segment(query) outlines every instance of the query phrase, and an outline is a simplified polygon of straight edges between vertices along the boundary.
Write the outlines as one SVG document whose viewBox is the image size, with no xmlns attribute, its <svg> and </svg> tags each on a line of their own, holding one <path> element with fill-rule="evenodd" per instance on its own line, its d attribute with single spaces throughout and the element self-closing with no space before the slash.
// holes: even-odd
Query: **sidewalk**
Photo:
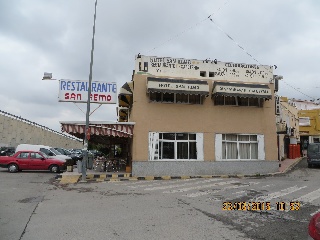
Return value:
<svg viewBox="0 0 320 240">
<path fill-rule="evenodd" d="M 285 173 L 292 169 L 292 168 L 302 160 L 304 159 L 301 156 L 300 158 L 292 159 L 286 159 L 282 161 L 279 162 L 279 172 L 281 173 Z"/>
<path fill-rule="evenodd" d="M 90 182 L 94 181 L 96 182 L 111 181 L 126 181 L 149 180 L 163 180 L 178 179 L 201 178 L 229 178 L 234 177 L 236 178 L 264 176 L 273 176 L 278 174 L 282 174 L 287 172 L 290 170 L 303 159 L 302 157 L 294 159 L 286 159 L 282 161 L 279 161 L 279 168 L 278 172 L 266 174 L 240 175 L 242 174 L 234 175 L 214 175 L 192 176 L 168 176 L 156 177 L 152 176 L 136 177 L 132 177 L 132 173 L 120 172 L 115 173 L 111 172 L 98 172 L 93 170 L 87 169 L 86 174 L 86 182 Z M 67 184 L 81 182 L 82 176 L 82 172 L 79 173 L 75 165 L 72 172 L 64 172 L 56 176 L 56 180 L 60 180 L 60 184 Z"/>
</svg>

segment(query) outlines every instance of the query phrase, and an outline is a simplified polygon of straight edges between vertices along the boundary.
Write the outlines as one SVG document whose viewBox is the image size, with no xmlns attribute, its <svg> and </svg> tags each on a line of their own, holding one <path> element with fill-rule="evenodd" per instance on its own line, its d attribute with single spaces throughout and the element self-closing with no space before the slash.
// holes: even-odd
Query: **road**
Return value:
<svg viewBox="0 0 320 240">
<path fill-rule="evenodd" d="M 304 159 L 289 173 L 272 177 L 240 178 L 222 178 L 150 181 L 137 181 L 85 183 L 66 185 L 58 185 L 53 182 L 53 174 L 42 172 L 26 172 L 10 174 L 4 170 L 0 170 L 0 240 L 71 239 L 192 239 L 255 239 L 289 239 L 307 239 L 307 230 L 308 222 L 312 214 L 320 210 L 320 168 L 308 169 Z M 229 205 L 225 202 L 234 203 L 242 202 L 242 207 L 251 203 L 260 203 L 266 208 L 262 210 L 222 210 Z M 289 202 L 293 202 L 291 210 Z M 280 209 L 286 206 L 286 210 Z"/>
</svg>

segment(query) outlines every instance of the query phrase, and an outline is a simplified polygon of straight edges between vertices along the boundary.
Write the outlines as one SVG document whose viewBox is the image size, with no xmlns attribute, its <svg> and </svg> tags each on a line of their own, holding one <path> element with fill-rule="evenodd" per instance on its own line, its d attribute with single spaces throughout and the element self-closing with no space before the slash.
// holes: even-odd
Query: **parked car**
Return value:
<svg viewBox="0 0 320 240">
<path fill-rule="evenodd" d="M 320 143 L 311 143 L 308 145 L 307 154 L 307 159 L 308 167 L 310 168 L 317 165 L 320 166 Z"/>
<path fill-rule="evenodd" d="M 78 154 L 82 154 L 82 149 L 70 149 L 71 152 Z"/>
<path fill-rule="evenodd" d="M 78 160 L 82 160 L 83 157 L 82 154 L 74 153 L 66 149 L 62 148 L 56 148 L 58 147 L 54 148 L 54 149 L 64 155 L 71 157 L 73 161 L 73 165 L 74 163 L 75 165 Z"/>
<path fill-rule="evenodd" d="M 66 169 L 66 161 L 61 159 L 49 158 L 43 153 L 39 151 L 18 151 L 12 156 L 0 156 L 0 167 L 7 168 L 10 173 L 13 173 L 18 171 L 27 170 L 48 170 L 54 173 L 57 173 L 61 171 Z"/>
<path fill-rule="evenodd" d="M 40 151 L 44 153 L 50 158 L 52 158 L 64 160 L 71 160 L 71 157 L 69 156 L 64 155 L 57 151 L 53 148 L 48 146 L 42 145 L 25 144 L 21 144 L 19 145 L 18 145 L 15 151 L 17 151 L 15 152 L 27 150 L 28 151 Z"/>
<path fill-rule="evenodd" d="M 83 156 L 83 150 L 81 149 L 71 149 L 71 150 L 73 153 L 81 155 L 82 158 Z M 88 155 L 92 155 L 93 157 L 93 153 L 91 153 L 88 149 Z"/>
<path fill-rule="evenodd" d="M 94 158 L 98 157 L 102 157 L 103 155 L 103 153 L 97 150 L 93 149 L 94 150 L 90 150 L 88 151 L 94 155 Z"/>
<path fill-rule="evenodd" d="M 319 212 L 312 216 L 312 217 L 309 223 L 308 229 L 309 237 L 308 239 L 320 240 L 320 212 Z"/>
<path fill-rule="evenodd" d="M 15 148 L 13 147 L 1 147 L 0 150 L 0 156 L 10 156 L 14 154 L 15 152 Z"/>
</svg>

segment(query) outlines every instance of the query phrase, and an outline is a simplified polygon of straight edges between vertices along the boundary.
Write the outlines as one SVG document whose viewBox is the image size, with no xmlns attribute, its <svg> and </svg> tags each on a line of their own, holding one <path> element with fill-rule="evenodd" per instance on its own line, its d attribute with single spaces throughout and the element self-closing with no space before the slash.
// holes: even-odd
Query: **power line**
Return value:
<svg viewBox="0 0 320 240">
<path fill-rule="evenodd" d="M 231 35 L 226 32 L 214 21 L 213 22 L 212 16 L 216 13 L 211 13 L 207 18 L 203 19 L 195 24 L 190 26 L 190 27 L 175 35 L 167 40 L 163 42 L 159 45 L 154 47 L 148 51 L 147 52 L 147 53 L 151 52 L 160 47 L 164 45 L 173 40 L 178 38 L 187 32 L 203 23 L 204 22 L 208 20 L 209 20 L 224 34 L 233 42 L 243 51 L 251 58 L 260 65 L 263 66 L 258 60 L 243 47 L 237 42 L 235 40 Z M 302 94 L 312 99 L 316 99 L 304 93 L 291 85 L 287 83 L 283 80 L 284 83 L 293 89 Z M 222 7 L 224 7 L 228 2 L 228 0 L 226 0 L 223 5 L 218 8 L 216 12 L 220 11 Z M 270 71 L 270 69 L 264 67 L 267 71 L 273 74 L 274 73 Z M 277 68 L 276 64 L 275 66 L 274 64 L 275 68 Z"/>
<path fill-rule="evenodd" d="M 167 40 L 163 42 L 157 46 L 153 47 L 153 48 L 146 52 L 147 54 L 164 45 L 173 40 L 178 38 L 187 32 L 203 23 L 204 22 L 208 20 L 208 18 L 206 18 L 192 25 L 186 29 L 179 33 L 173 36 Z M 226 0 L 223 5 L 218 8 L 216 12 L 220 11 L 222 7 L 223 7 L 227 4 L 228 0 Z M 215 14 L 216 13 L 213 13 L 209 15 L 211 16 Z"/>
<path fill-rule="evenodd" d="M 226 32 L 219 26 L 214 22 L 210 15 L 208 18 L 219 30 L 223 33 L 232 41 L 243 51 L 254 60 L 254 61 L 263 66 L 258 60 L 243 47 L 237 42 Z M 293 89 L 302 94 L 312 99 L 316 99 L 306 94 L 289 84 L 284 81 L 283 82 Z M 269 69 L 265 68 L 268 71 L 273 74 Z"/>
<path fill-rule="evenodd" d="M 232 41 L 241 49 L 249 56 L 255 61 L 259 64 L 262 65 L 257 59 L 252 56 L 254 55 L 252 55 L 247 51 L 237 42 L 227 33 L 219 26 L 215 23 L 211 17 L 211 15 L 207 18 L 213 23 L 214 23 L 217 28 L 223 33 Z"/>
<path fill-rule="evenodd" d="M 310 96 L 304 93 L 298 89 L 287 83 L 288 82 L 283 81 L 283 83 L 284 83 L 293 89 L 302 94 L 305 96 L 306 96 L 314 100 L 317 98 L 315 98 Z"/>
</svg>

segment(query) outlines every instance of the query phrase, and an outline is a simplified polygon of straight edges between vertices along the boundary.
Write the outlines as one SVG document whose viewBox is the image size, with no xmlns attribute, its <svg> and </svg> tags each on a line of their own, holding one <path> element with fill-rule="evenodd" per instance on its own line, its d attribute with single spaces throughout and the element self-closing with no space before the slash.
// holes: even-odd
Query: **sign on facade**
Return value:
<svg viewBox="0 0 320 240">
<path fill-rule="evenodd" d="M 214 90 L 213 93 L 217 92 L 220 93 L 238 94 L 242 94 L 259 95 L 270 95 L 271 97 L 271 90 L 268 88 L 251 87 L 235 86 L 221 86 L 217 85 Z"/>
<path fill-rule="evenodd" d="M 251 82 L 269 83 L 273 78 L 273 67 L 266 65 L 246 64 L 242 63 L 222 62 L 215 60 L 204 60 L 188 59 L 164 57 L 141 56 L 136 59 L 136 63 L 135 72 L 145 72 L 155 76 L 168 76 L 172 77 L 195 78 L 197 79 L 202 78 L 206 78 L 214 80 L 219 80 Z"/>
<path fill-rule="evenodd" d="M 63 80 L 59 80 L 59 102 L 74 102 L 83 103 L 87 102 L 88 96 L 88 91 L 89 83 L 88 81 L 74 80 L 65 80 L 61 79 Z M 106 82 L 92 81 L 91 88 L 91 95 L 90 99 L 91 103 L 108 104 L 116 104 L 117 100 L 117 87 L 116 83 L 112 82 Z"/>
<path fill-rule="evenodd" d="M 185 83 L 179 82 L 178 83 L 172 82 L 158 81 L 160 82 L 152 81 L 148 81 L 147 88 L 165 90 L 187 91 L 191 92 L 194 91 L 198 92 L 200 91 L 207 92 L 209 91 L 209 87 L 208 84 L 191 84 L 186 81 Z"/>
</svg>

